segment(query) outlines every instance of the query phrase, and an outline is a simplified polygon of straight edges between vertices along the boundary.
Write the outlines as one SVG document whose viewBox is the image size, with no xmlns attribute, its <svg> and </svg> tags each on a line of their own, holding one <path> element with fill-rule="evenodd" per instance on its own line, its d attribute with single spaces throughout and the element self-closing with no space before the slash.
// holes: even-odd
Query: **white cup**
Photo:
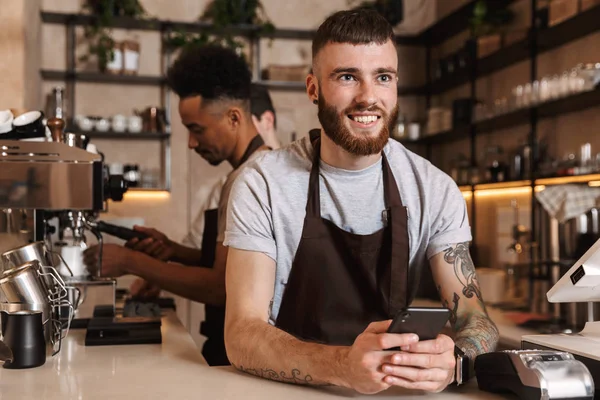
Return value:
<svg viewBox="0 0 600 400">
<path fill-rule="evenodd" d="M 83 131 L 91 131 L 94 127 L 94 123 L 90 118 L 83 116 L 79 116 L 80 118 L 76 120 L 76 122 L 79 128 Z"/>
<path fill-rule="evenodd" d="M 123 115 L 118 114 L 112 117 L 112 130 L 116 132 L 123 132 L 126 130 L 127 126 L 127 118 Z"/>
<path fill-rule="evenodd" d="M 89 275 L 86 267 L 83 261 L 83 253 L 84 249 L 80 246 L 64 246 L 60 248 L 61 250 L 61 255 L 71 270 L 73 274 L 73 276 L 78 277 Z M 70 275 L 62 263 L 58 270 L 60 275 L 66 276 Z"/>
<path fill-rule="evenodd" d="M 143 122 L 141 117 L 139 116 L 129 116 L 128 121 L 127 128 L 129 132 L 134 133 L 138 133 L 142 131 L 143 126 Z"/>
<path fill-rule="evenodd" d="M 0 111 L 0 134 L 6 133 L 11 131 L 12 129 L 12 125 L 14 117 L 11 111 L 9 110 L 4 110 Z"/>
<path fill-rule="evenodd" d="M 408 136 L 409 140 L 418 140 L 420 135 L 420 125 L 417 123 L 410 123 L 408 127 Z"/>
<path fill-rule="evenodd" d="M 95 126 L 96 130 L 100 132 L 106 132 L 110 129 L 111 125 L 108 119 L 102 118 L 101 118 L 96 122 Z"/>
</svg>

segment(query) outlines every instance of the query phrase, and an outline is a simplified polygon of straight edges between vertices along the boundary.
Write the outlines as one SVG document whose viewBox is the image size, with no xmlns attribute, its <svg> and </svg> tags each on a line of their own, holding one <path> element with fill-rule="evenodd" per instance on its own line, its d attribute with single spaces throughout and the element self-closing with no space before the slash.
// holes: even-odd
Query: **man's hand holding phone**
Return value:
<svg viewBox="0 0 600 400">
<path fill-rule="evenodd" d="M 385 382 L 391 385 L 433 392 L 440 392 L 454 380 L 455 362 L 454 343 L 451 338 L 440 333 L 435 339 L 422 341 L 409 345 L 401 346 L 401 352 L 393 354 L 390 358 L 390 362 L 382 364 L 382 372 L 386 375 Z"/>
<path fill-rule="evenodd" d="M 438 392 L 442 390 L 453 381 L 456 361 L 454 353 L 454 343 L 451 338 L 440 333 L 447 322 L 450 314 L 446 308 L 409 308 L 399 312 L 388 328 L 388 333 L 407 334 L 415 334 L 420 338 L 417 343 L 406 345 L 393 349 L 400 352 L 392 355 L 389 363 L 382 364 L 382 371 L 387 375 L 386 379 L 388 383 L 397 386 L 434 392 Z"/>
<path fill-rule="evenodd" d="M 441 392 L 454 378 L 454 343 L 450 337 L 439 333 L 447 321 L 449 314 L 445 309 L 409 309 L 400 313 L 392 320 L 373 322 L 356 339 L 341 361 L 343 374 L 342 379 L 346 386 L 362 393 L 376 393 L 392 386 L 396 386 L 432 392 Z M 419 340 L 419 332 L 426 338 L 433 338 L 428 340 Z"/>
</svg>

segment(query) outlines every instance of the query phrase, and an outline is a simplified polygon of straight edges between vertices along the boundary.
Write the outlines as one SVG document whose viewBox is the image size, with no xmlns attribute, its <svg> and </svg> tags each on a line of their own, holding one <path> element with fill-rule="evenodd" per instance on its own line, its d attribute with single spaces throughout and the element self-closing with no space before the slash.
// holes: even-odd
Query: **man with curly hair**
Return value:
<svg viewBox="0 0 600 400">
<path fill-rule="evenodd" d="M 227 248 L 222 245 L 225 227 L 227 203 L 232 184 L 245 162 L 254 158 L 263 150 L 267 149 L 252 120 L 275 119 L 265 115 L 267 110 L 256 105 L 252 109 L 259 115 L 252 115 L 251 102 L 253 90 L 250 71 L 244 59 L 227 48 L 212 46 L 192 47 L 185 50 L 168 71 L 167 78 L 170 87 L 179 97 L 179 115 L 189 134 L 188 146 L 213 166 L 226 160 L 233 168 L 224 181 L 216 184 L 186 241 L 190 246 L 178 244 L 159 231 L 150 228 L 134 227 L 138 231 L 148 234 L 148 238 L 140 241 L 134 239 L 126 243 L 126 247 L 110 244 L 104 244 L 101 275 L 115 277 L 127 274 L 135 275 L 144 279 L 136 284 L 132 291 L 142 296 L 147 295 L 157 287 L 186 298 L 205 304 L 206 317 L 199 331 L 207 337 L 202 352 L 209 365 L 228 365 L 223 339 L 225 291 L 224 279 Z M 97 263 L 98 247 L 92 247 L 85 252 L 85 262 L 92 269 Z M 261 92 L 253 97 L 264 96 L 266 92 Z M 262 121 L 264 127 L 269 128 L 268 122 Z"/>
</svg>

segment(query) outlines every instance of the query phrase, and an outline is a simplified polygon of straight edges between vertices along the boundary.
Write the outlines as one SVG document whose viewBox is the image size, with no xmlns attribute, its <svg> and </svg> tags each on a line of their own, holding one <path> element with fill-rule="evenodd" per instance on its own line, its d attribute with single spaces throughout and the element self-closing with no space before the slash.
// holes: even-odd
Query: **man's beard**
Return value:
<svg viewBox="0 0 600 400">
<path fill-rule="evenodd" d="M 391 114 L 389 115 L 378 107 L 363 107 L 357 106 L 347 109 L 340 115 L 335 108 L 327 103 L 322 93 L 319 93 L 318 104 L 318 117 L 325 133 L 334 143 L 342 148 L 349 153 L 358 156 L 364 156 L 381 153 L 389 138 L 390 132 L 396 122 L 398 115 L 398 105 L 393 109 Z M 378 112 L 381 116 L 383 124 L 379 133 L 375 136 L 363 136 L 359 134 L 353 134 L 343 123 L 342 118 L 348 118 L 348 115 L 357 112 L 366 112 L 364 111 Z"/>
</svg>

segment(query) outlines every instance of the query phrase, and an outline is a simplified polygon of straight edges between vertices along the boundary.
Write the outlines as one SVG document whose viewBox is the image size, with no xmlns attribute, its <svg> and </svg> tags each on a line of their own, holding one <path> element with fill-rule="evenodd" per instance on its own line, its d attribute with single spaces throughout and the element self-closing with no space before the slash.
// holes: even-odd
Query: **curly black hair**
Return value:
<svg viewBox="0 0 600 400">
<path fill-rule="evenodd" d="M 185 98 L 199 95 L 204 99 L 209 101 L 225 99 L 250 100 L 251 92 L 251 73 L 246 62 L 243 57 L 239 56 L 232 50 L 216 45 L 196 45 L 185 48 L 167 72 L 167 82 L 170 88 L 181 98 Z"/>
</svg>

